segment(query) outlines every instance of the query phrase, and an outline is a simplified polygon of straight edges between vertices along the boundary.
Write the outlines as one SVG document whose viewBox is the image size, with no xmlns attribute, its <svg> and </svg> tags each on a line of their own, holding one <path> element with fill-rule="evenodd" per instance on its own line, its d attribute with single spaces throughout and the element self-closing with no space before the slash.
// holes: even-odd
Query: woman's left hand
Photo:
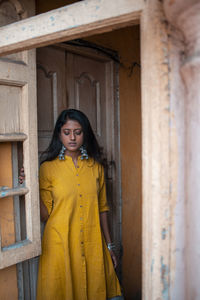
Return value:
<svg viewBox="0 0 200 300">
<path fill-rule="evenodd" d="M 109 251 L 113 262 L 114 268 L 116 268 L 118 263 L 117 264 L 117 259 L 115 253 L 114 254 L 113 250 L 111 250 Z"/>
</svg>

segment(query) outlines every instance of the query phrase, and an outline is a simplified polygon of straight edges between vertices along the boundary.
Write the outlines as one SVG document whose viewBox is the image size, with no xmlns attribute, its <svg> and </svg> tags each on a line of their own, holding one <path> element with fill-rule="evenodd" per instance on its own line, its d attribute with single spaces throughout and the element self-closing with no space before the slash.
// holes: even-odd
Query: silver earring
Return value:
<svg viewBox="0 0 200 300">
<path fill-rule="evenodd" d="M 59 160 L 65 160 L 65 152 L 66 148 L 63 144 L 59 154 Z"/>
<path fill-rule="evenodd" d="M 88 159 L 89 158 L 85 145 L 82 145 L 80 148 L 81 156 L 81 160 L 86 159 Z"/>
</svg>

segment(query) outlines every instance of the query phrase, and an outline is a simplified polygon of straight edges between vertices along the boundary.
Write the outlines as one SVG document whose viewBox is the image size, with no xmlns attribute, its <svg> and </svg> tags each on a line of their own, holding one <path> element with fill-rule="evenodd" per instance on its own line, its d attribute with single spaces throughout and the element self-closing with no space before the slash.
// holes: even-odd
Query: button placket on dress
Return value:
<svg viewBox="0 0 200 300">
<path fill-rule="evenodd" d="M 80 177 L 80 167 L 81 166 L 77 165 L 76 170 L 76 174 L 78 193 L 78 202 L 80 214 L 80 243 L 82 259 L 82 264 L 83 280 L 82 285 L 83 283 L 83 287 L 84 299 L 82 300 L 87 300 L 87 294 L 86 269 L 85 253 L 84 244 L 84 205 L 83 201 L 84 201 L 82 192 L 81 188 Z M 79 163 L 80 165 L 80 162 Z"/>
</svg>

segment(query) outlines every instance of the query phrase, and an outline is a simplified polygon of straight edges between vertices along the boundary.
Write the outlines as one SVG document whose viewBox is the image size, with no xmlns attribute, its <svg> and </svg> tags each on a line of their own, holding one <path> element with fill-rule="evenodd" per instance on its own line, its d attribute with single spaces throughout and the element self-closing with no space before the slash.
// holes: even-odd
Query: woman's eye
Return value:
<svg viewBox="0 0 200 300">
<path fill-rule="evenodd" d="M 69 135 L 69 132 L 64 132 L 65 135 Z"/>
<path fill-rule="evenodd" d="M 81 135 L 82 131 L 80 130 L 81 131 L 76 131 L 75 134 L 77 135 Z"/>
</svg>

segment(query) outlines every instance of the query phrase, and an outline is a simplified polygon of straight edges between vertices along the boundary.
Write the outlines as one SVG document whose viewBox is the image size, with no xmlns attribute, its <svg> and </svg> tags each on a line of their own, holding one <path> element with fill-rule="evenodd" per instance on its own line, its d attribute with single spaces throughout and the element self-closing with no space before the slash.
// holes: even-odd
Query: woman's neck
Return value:
<svg viewBox="0 0 200 300">
<path fill-rule="evenodd" d="M 65 150 L 67 151 L 65 153 L 66 155 L 71 157 L 76 167 L 78 159 L 78 158 L 80 155 L 80 151 L 73 152 Z"/>
</svg>

